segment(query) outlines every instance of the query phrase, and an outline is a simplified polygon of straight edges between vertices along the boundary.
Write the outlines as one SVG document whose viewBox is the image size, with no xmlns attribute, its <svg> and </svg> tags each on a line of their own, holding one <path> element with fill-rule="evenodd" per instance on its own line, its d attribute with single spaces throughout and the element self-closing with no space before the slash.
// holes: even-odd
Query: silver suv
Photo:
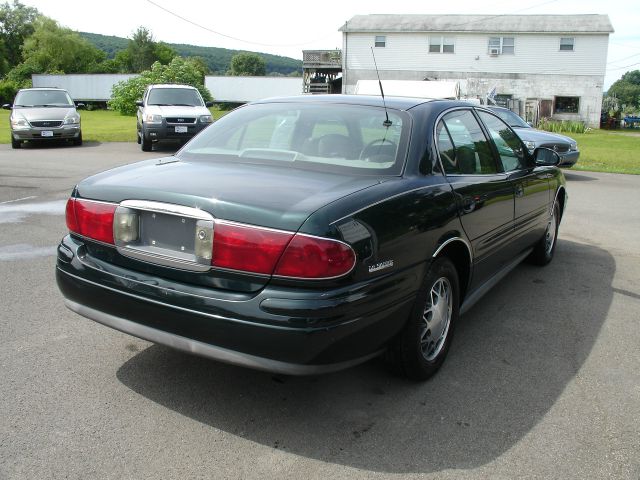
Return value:
<svg viewBox="0 0 640 480">
<path fill-rule="evenodd" d="M 198 90 L 192 86 L 168 84 L 169 85 L 149 85 L 144 92 L 143 99 L 137 102 L 137 139 L 143 151 L 151 151 L 153 143 L 162 140 L 173 140 L 186 141 L 212 123 L 212 116 L 207 107 L 211 106 L 212 102 L 204 102 Z"/>
<path fill-rule="evenodd" d="M 18 90 L 13 104 L 4 104 L 3 108 L 12 110 L 10 118 L 12 148 L 20 148 L 23 141 L 46 141 L 64 139 L 71 140 L 74 145 L 82 145 L 81 121 L 80 114 L 76 111 L 76 106 L 66 90 L 58 88 L 31 88 Z"/>
</svg>

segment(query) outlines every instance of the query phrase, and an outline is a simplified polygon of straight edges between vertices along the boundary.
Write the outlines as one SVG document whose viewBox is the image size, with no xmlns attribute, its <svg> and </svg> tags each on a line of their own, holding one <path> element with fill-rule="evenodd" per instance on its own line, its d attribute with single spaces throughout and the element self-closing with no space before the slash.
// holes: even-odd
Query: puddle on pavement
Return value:
<svg viewBox="0 0 640 480">
<path fill-rule="evenodd" d="M 33 203 L 21 203 L 15 202 L 0 204 L 0 224 L 5 223 L 20 223 L 27 217 L 31 215 L 65 215 L 66 200 L 56 200 L 56 201 Z"/>
<path fill-rule="evenodd" d="M 9 261 L 30 259 L 54 255 L 56 254 L 56 246 L 42 247 L 38 247 L 27 244 L 13 244 L 15 245 L 0 246 L 0 261 Z"/>
</svg>

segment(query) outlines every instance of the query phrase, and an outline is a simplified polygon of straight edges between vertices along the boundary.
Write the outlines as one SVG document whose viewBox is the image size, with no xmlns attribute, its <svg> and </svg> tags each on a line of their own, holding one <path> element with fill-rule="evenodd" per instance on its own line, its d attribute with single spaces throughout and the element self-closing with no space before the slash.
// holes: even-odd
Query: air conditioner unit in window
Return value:
<svg viewBox="0 0 640 480">
<path fill-rule="evenodd" d="M 498 48 L 490 48 L 489 51 L 489 55 L 492 56 L 498 56 L 500 53 L 500 49 Z"/>
</svg>

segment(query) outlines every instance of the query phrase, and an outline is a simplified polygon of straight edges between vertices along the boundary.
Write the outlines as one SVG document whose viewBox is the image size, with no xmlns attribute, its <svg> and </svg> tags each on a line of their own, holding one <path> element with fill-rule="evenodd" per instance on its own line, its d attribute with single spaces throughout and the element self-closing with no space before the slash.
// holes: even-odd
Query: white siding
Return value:
<svg viewBox="0 0 640 480">
<path fill-rule="evenodd" d="M 303 80 L 299 77 L 290 78 L 284 77 L 264 77 L 222 76 L 207 76 L 205 79 L 205 85 L 208 89 L 216 101 L 241 103 L 253 101 L 271 97 L 301 95 L 303 90 Z"/>
<path fill-rule="evenodd" d="M 531 74 L 542 74 L 605 75 L 608 42 L 608 35 L 573 35 L 575 42 L 574 51 L 560 51 L 559 47 L 560 37 L 567 34 L 507 34 L 427 33 L 381 33 L 386 35 L 386 48 L 374 48 L 375 57 L 379 70 L 399 70 L 508 73 Z M 343 56 L 347 70 L 374 69 L 374 64 L 371 49 L 375 38 L 375 33 L 347 33 L 345 37 Z M 488 51 L 488 41 L 490 36 L 506 36 L 515 38 L 515 54 L 490 57 Z M 442 35 L 455 38 L 455 54 L 428 53 L 429 35 Z"/>
</svg>

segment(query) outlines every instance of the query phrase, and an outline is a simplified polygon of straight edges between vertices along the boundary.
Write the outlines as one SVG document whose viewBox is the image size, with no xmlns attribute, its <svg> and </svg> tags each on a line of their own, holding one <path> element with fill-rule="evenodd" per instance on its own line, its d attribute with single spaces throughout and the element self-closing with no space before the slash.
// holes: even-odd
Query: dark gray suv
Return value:
<svg viewBox="0 0 640 480">
<path fill-rule="evenodd" d="M 212 106 L 211 102 L 204 102 L 198 90 L 192 86 L 169 84 L 165 85 L 149 85 L 144 92 L 143 99 L 137 102 L 137 139 L 143 151 L 151 151 L 153 143 L 163 140 L 172 140 L 185 141 L 191 138 L 207 126 L 212 123 L 212 116 L 207 107 Z"/>
</svg>

